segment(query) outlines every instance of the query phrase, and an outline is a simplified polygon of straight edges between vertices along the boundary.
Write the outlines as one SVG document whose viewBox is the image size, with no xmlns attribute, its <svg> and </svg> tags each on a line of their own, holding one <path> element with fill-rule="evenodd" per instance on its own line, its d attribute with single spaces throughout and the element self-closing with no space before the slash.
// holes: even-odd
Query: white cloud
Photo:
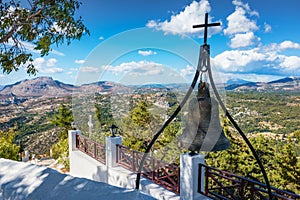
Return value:
<svg viewBox="0 0 300 200">
<path fill-rule="evenodd" d="M 228 25 L 229 26 L 225 29 L 224 30 L 224 34 L 227 35 L 232 35 L 238 33 L 249 32 L 257 30 L 258 28 L 255 21 L 252 21 L 246 17 L 246 12 L 243 8 L 239 7 L 237 7 L 233 13 L 227 17 Z"/>
<path fill-rule="evenodd" d="M 232 3 L 234 5 L 237 7 L 240 7 L 247 11 L 251 16 L 259 16 L 259 13 L 255 11 L 252 11 L 248 3 L 245 3 L 245 4 L 239 0 L 233 0 Z"/>
<path fill-rule="evenodd" d="M 280 50 L 291 49 L 300 49 L 300 45 L 299 43 L 295 43 L 291 41 L 285 41 L 279 44 L 279 48 Z"/>
<path fill-rule="evenodd" d="M 281 52 L 289 48 L 300 49 L 300 44 L 289 41 L 285 41 L 278 44 L 273 44 L 266 46 L 262 46 L 248 50 L 228 50 L 223 52 L 212 58 L 212 63 L 219 69 L 223 72 L 227 73 L 231 72 L 233 73 L 237 72 L 242 73 L 255 73 L 260 74 L 265 73 L 277 75 L 290 75 L 291 71 L 295 75 L 300 75 L 300 56 L 286 56 Z"/>
<path fill-rule="evenodd" d="M 46 65 L 48 67 L 52 67 L 56 65 L 57 61 L 55 58 L 51 58 L 47 60 Z"/>
<path fill-rule="evenodd" d="M 297 71 L 299 70 L 300 72 L 300 57 L 294 56 L 287 56 L 289 57 L 285 57 L 283 61 L 280 65 L 283 69 L 285 71 L 293 71 L 293 73 L 295 69 Z"/>
<path fill-rule="evenodd" d="M 77 64 L 81 64 L 85 63 L 85 60 L 75 60 L 76 65 Z"/>
<path fill-rule="evenodd" d="M 50 50 L 50 53 L 61 56 L 65 56 L 65 54 L 56 50 L 52 50 L 51 52 Z"/>
<path fill-rule="evenodd" d="M 100 71 L 99 67 L 85 66 L 80 68 L 80 72 L 91 73 L 96 73 Z"/>
<path fill-rule="evenodd" d="M 156 55 L 157 53 L 151 50 L 145 51 L 139 50 L 138 53 L 139 54 L 143 56 Z"/>
<path fill-rule="evenodd" d="M 253 32 L 249 32 L 245 33 L 235 34 L 231 40 L 230 47 L 233 48 L 246 47 L 252 45 L 257 38 L 255 37 Z"/>
<path fill-rule="evenodd" d="M 53 67 L 49 68 L 45 68 L 40 72 L 44 73 L 48 73 L 52 74 L 55 73 L 59 73 L 63 72 L 63 69 L 61 68 L 56 67 Z"/>
<path fill-rule="evenodd" d="M 154 20 L 149 20 L 147 24 L 145 25 L 149 28 L 155 28 L 159 29 L 159 26 L 158 28 L 159 24 L 160 23 L 158 23 Z"/>
<path fill-rule="evenodd" d="M 235 11 L 226 18 L 228 22 L 228 25 L 226 29 L 224 29 L 224 34 L 230 37 L 231 41 L 229 45 L 233 48 L 247 47 L 254 44 L 255 42 L 260 40 L 260 38 L 256 37 L 254 34 L 255 31 L 258 30 L 258 27 L 255 20 L 251 20 L 250 17 L 256 16 L 260 16 L 259 15 L 256 11 L 252 11 L 249 5 L 245 4 L 238 0 L 233 0 L 232 2 L 235 7 Z"/>
<path fill-rule="evenodd" d="M 225 71 L 238 72 L 242 72 L 246 70 L 248 65 L 253 62 L 260 61 L 266 59 L 264 54 L 260 53 L 256 47 L 255 49 L 249 50 L 227 50 L 216 56 L 212 59 L 214 64 L 219 68 L 223 69 Z"/>
<path fill-rule="evenodd" d="M 69 68 L 69 70 L 74 71 L 78 71 L 80 69 L 78 68 Z"/>
<path fill-rule="evenodd" d="M 280 79 L 281 78 L 283 78 L 283 76 L 270 75 L 266 74 L 260 75 L 262 74 L 247 73 L 243 74 L 239 73 L 219 73 L 219 74 L 223 79 L 223 80 L 225 84 L 228 80 L 237 79 L 242 79 L 247 81 L 258 82 L 268 82 Z"/>
<path fill-rule="evenodd" d="M 34 58 L 33 64 L 38 71 L 38 72 L 43 73 L 50 73 L 50 74 L 54 73 L 58 73 L 63 72 L 63 69 L 55 66 L 57 62 L 58 61 L 54 58 L 51 58 L 47 60 L 44 58 L 40 57 L 35 59 Z"/>
<path fill-rule="evenodd" d="M 184 77 L 187 77 L 193 75 L 195 72 L 195 68 L 193 66 L 187 65 L 186 68 L 180 70 L 180 74 Z"/>
<path fill-rule="evenodd" d="M 138 76 L 156 75 L 161 74 L 164 70 L 163 65 L 159 63 L 152 62 L 146 61 L 141 61 L 137 62 L 133 61 L 131 62 L 121 63 L 120 65 L 116 66 L 112 66 L 110 65 L 106 66 L 102 66 L 103 69 L 111 72 L 116 75 L 122 74 L 124 73 L 128 73 L 129 75 Z"/>
<path fill-rule="evenodd" d="M 201 0 L 200 2 L 194 1 L 189 5 L 184 8 L 184 10 L 177 14 L 172 15 L 170 20 L 166 20 L 162 22 L 151 20 L 145 25 L 150 28 L 155 28 L 155 29 L 164 31 L 165 34 L 171 33 L 172 34 L 177 34 L 182 35 L 187 34 L 194 35 L 199 32 L 204 30 L 200 29 L 193 29 L 193 25 L 198 24 L 203 22 L 205 17 L 205 13 L 208 13 L 211 9 L 208 1 L 206 0 Z M 216 33 L 220 31 L 221 31 L 221 27 L 211 27 L 209 32 L 212 34 Z M 211 21 L 211 17 L 209 17 L 209 22 Z"/>
<path fill-rule="evenodd" d="M 288 40 L 284 41 L 278 44 L 277 43 L 273 43 L 268 45 L 264 47 L 266 52 L 278 52 L 283 51 L 289 49 L 300 49 L 300 44 L 298 43 L 293 42 Z"/>
<path fill-rule="evenodd" d="M 101 37 L 100 35 L 99 40 L 104 40 L 105 39 L 102 35 Z"/>
<path fill-rule="evenodd" d="M 266 23 L 264 23 L 264 32 L 266 33 L 271 32 L 272 28 L 271 25 L 270 25 Z"/>
</svg>

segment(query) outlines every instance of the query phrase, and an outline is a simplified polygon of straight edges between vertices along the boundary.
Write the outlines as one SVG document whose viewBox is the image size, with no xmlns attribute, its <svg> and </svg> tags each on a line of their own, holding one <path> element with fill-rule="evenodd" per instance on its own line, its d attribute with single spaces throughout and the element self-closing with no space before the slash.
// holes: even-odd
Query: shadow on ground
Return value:
<svg viewBox="0 0 300 200">
<path fill-rule="evenodd" d="M 28 199 L 35 200 L 42 199 L 44 200 L 53 199 L 76 200 L 87 199 L 91 200 L 96 199 L 108 200 L 117 199 L 141 199 L 152 200 L 153 198 L 133 189 L 126 189 L 109 185 L 105 183 L 101 182 L 92 181 L 88 179 L 74 177 L 64 174 L 62 174 L 52 169 L 27 163 L 23 163 L 0 158 L 0 200 L 13 199 L 18 200 Z"/>
</svg>

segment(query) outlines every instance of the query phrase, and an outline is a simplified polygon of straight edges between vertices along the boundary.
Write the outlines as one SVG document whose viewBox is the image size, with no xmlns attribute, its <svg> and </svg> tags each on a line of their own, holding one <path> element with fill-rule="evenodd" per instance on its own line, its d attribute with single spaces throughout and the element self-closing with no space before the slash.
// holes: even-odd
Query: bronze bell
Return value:
<svg viewBox="0 0 300 200">
<path fill-rule="evenodd" d="M 201 81 L 198 86 L 198 92 L 197 97 L 190 100 L 188 111 L 188 118 L 187 125 L 183 132 L 179 137 L 179 146 L 187 149 L 192 152 L 201 151 L 219 151 L 224 150 L 230 148 L 230 144 L 223 131 L 223 129 L 220 123 L 218 103 L 215 99 L 210 97 L 209 88 L 207 83 Z"/>
</svg>

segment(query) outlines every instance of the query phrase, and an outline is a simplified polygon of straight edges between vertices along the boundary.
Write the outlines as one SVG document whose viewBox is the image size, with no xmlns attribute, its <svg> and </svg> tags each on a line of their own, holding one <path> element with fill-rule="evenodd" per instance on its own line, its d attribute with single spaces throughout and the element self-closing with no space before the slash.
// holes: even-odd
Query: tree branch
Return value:
<svg viewBox="0 0 300 200">
<path fill-rule="evenodd" d="M 8 39 L 12 37 L 13 33 L 16 31 L 17 27 L 18 26 L 14 25 L 11 30 L 7 33 L 7 35 L 2 38 L 0 38 L 0 43 L 4 43 L 8 41 Z"/>
<path fill-rule="evenodd" d="M 2 43 L 7 42 L 9 38 L 11 38 L 13 34 L 21 25 L 22 24 L 23 24 L 29 21 L 33 18 L 42 13 L 42 12 L 45 7 L 44 5 L 44 7 L 40 9 L 36 12 L 32 14 L 25 19 L 23 23 L 17 24 L 15 24 L 12 28 L 4 37 L 0 38 L 0 43 Z"/>
</svg>

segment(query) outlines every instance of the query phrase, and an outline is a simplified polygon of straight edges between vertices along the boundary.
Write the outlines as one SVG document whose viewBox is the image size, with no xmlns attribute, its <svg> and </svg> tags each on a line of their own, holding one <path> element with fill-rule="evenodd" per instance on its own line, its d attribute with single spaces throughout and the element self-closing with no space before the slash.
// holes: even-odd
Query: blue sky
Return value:
<svg viewBox="0 0 300 200">
<path fill-rule="evenodd" d="M 248 1 L 234 0 L 214 1 L 210 0 L 192 1 L 183 0 L 179 1 L 169 0 L 129 0 L 125 1 L 115 0 L 83 0 L 77 15 L 82 17 L 91 34 L 83 37 L 80 41 L 75 41 L 69 46 L 53 47 L 53 51 L 48 56 L 41 58 L 36 53 L 34 63 L 39 71 L 37 76 L 51 76 L 55 79 L 68 83 L 77 84 L 92 82 L 102 80 L 109 80 L 128 84 L 158 82 L 156 83 L 190 81 L 198 60 L 199 48 L 203 41 L 203 30 L 192 29 L 193 24 L 203 23 L 205 11 L 209 13 L 209 22 L 221 22 L 222 26 L 210 28 L 208 42 L 211 46 L 211 63 L 223 81 L 234 78 L 240 78 L 251 81 L 268 81 L 288 76 L 300 76 L 300 16 L 299 12 L 300 2 L 296 0 L 283 1 L 279 0 L 254 0 Z M 34 78 L 34 76 L 28 77 L 24 71 L 20 70 L 9 75 L 0 74 L 0 85 L 10 84 L 26 78 Z"/>
</svg>

